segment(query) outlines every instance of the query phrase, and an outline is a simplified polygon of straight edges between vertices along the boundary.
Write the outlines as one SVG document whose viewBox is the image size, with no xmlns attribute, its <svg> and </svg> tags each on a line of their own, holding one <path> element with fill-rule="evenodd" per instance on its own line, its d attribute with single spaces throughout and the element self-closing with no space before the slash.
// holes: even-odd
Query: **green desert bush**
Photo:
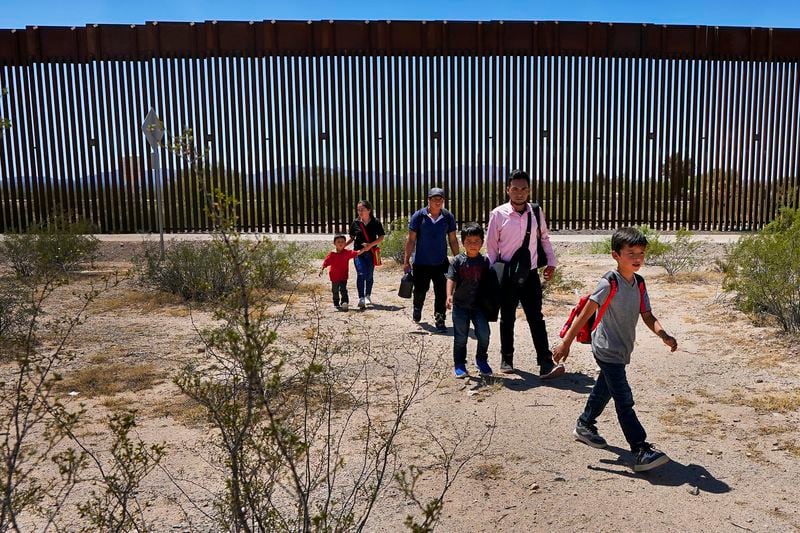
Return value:
<svg viewBox="0 0 800 533">
<path fill-rule="evenodd" d="M 381 245 L 382 255 L 384 257 L 393 259 L 396 263 L 402 265 L 404 260 L 404 252 L 408 231 L 408 218 L 400 218 L 392 221 L 388 224 L 386 229 L 387 233 Z"/>
<path fill-rule="evenodd" d="M 135 267 L 140 281 L 143 285 L 159 290 L 179 295 L 188 301 L 210 301 L 229 294 L 236 289 L 231 259 L 226 256 L 226 248 L 217 241 L 205 242 L 176 242 L 168 246 L 161 261 L 158 246 L 148 246 L 143 254 L 135 258 Z M 248 255 L 242 263 L 243 274 L 249 285 L 262 290 L 275 289 L 288 280 L 309 270 L 309 259 L 304 251 L 294 243 L 276 242 L 266 238 L 256 242 L 243 244 L 236 249 Z"/>
<path fill-rule="evenodd" d="M 24 337 L 26 333 L 26 326 L 29 324 L 32 312 L 24 286 L 17 282 L 16 278 L 0 278 L 0 347 L 0 358 L 2 358 L 3 348 L 10 347 L 11 343 Z"/>
<path fill-rule="evenodd" d="M 93 262 L 96 256 L 99 241 L 91 234 L 93 227 L 87 221 L 71 221 L 65 216 L 58 216 L 45 223 L 32 225 L 23 233 L 7 234 L 2 242 L 2 252 L 3 260 L 8 263 L 17 275 L 26 278 L 47 273 L 64 273 L 75 269 L 82 264 Z"/>
<path fill-rule="evenodd" d="M 694 270 L 700 265 L 699 248 L 701 243 L 695 240 L 692 233 L 688 230 L 682 228 L 677 231 L 674 242 L 668 242 L 662 241 L 659 234 L 647 225 L 636 226 L 645 236 L 648 242 L 646 264 L 664 267 L 670 277 L 674 276 L 677 272 Z M 611 236 L 600 241 L 592 242 L 591 253 L 596 254 L 611 254 Z"/>
<path fill-rule="evenodd" d="M 788 332 L 800 332 L 800 210 L 785 208 L 780 211 L 778 217 L 757 234 L 742 237 L 732 248 L 728 257 L 723 287 L 728 291 L 735 291 L 737 304 L 745 312 L 774 317 L 783 329 Z"/>
<path fill-rule="evenodd" d="M 652 253 L 649 245 L 646 261 L 650 265 L 663 267 L 671 278 L 678 272 L 693 271 L 697 269 L 701 262 L 699 252 L 700 242 L 694 239 L 693 234 L 688 230 L 682 228 L 677 231 L 674 242 L 663 244 L 663 249 L 658 253 Z"/>
</svg>

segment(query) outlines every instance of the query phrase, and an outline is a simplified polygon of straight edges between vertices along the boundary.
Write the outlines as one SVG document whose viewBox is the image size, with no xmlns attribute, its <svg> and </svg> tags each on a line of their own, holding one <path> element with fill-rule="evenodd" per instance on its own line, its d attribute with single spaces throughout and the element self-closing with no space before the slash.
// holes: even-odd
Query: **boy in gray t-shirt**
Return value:
<svg viewBox="0 0 800 533">
<path fill-rule="evenodd" d="M 677 348 L 677 341 L 665 331 L 651 311 L 649 298 L 642 278 L 636 273 L 644 263 L 647 240 L 637 228 L 621 228 L 614 232 L 611 243 L 613 257 L 617 263 L 617 270 L 613 272 L 612 281 L 605 277 L 601 279 L 586 305 L 565 334 L 563 342 L 554 349 L 554 360 L 561 363 L 568 357 L 571 344 L 582 327 L 606 300 L 611 291 L 612 282 L 616 285 L 616 291 L 592 336 L 592 351 L 600 369 L 600 373 L 586 403 L 584 411 L 578 419 L 573 434 L 578 440 L 596 448 L 605 448 L 608 444 L 596 429 L 596 420 L 613 397 L 619 422 L 634 457 L 633 470 L 637 472 L 653 469 L 668 462 L 669 458 L 646 441 L 646 433 L 633 409 L 634 403 L 632 392 L 627 380 L 626 369 L 634 345 L 636 324 L 640 315 L 647 326 L 674 352 Z"/>
</svg>

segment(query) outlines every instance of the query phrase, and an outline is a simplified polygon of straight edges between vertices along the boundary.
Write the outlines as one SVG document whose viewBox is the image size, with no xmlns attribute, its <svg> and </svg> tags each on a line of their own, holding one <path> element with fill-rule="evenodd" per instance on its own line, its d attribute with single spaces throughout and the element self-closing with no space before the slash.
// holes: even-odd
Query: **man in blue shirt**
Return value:
<svg viewBox="0 0 800 533">
<path fill-rule="evenodd" d="M 432 281 L 435 295 L 434 310 L 435 326 L 438 332 L 446 332 L 445 320 L 446 302 L 446 276 L 449 266 L 447 251 L 448 243 L 453 256 L 459 254 L 459 246 L 457 238 L 455 216 L 443 207 L 446 197 L 443 189 L 434 186 L 428 193 L 428 206 L 415 212 L 409 222 L 409 233 L 405 248 L 404 267 L 406 272 L 413 270 L 414 285 L 413 308 L 413 320 L 419 322 L 422 316 L 422 310 L 427 292 Z"/>
</svg>

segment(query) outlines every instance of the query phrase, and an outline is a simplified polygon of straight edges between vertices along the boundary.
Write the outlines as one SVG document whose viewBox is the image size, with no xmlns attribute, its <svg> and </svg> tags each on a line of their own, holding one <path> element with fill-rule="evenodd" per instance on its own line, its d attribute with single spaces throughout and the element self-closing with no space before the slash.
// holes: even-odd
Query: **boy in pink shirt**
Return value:
<svg viewBox="0 0 800 533">
<path fill-rule="evenodd" d="M 334 242 L 335 250 L 328 253 L 322 264 L 319 276 L 321 276 L 326 267 L 330 267 L 329 275 L 334 306 L 338 309 L 343 311 L 347 311 L 349 307 L 349 298 L 347 290 L 347 284 L 349 273 L 349 261 L 354 258 L 360 255 L 361 251 L 345 249 L 346 239 L 345 235 L 340 234 L 334 237 Z"/>
</svg>

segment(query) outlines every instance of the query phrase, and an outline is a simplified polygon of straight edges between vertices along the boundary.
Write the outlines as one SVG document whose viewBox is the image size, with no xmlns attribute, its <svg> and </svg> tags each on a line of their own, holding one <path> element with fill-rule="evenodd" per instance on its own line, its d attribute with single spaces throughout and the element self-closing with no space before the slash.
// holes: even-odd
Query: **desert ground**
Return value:
<svg viewBox="0 0 800 533">
<path fill-rule="evenodd" d="M 452 378 L 452 332 L 437 335 L 433 327 L 432 290 L 420 325 L 412 322 L 410 302 L 396 296 L 401 270 L 389 260 L 376 271 L 375 306 L 364 311 L 334 312 L 329 300 L 329 283 L 312 272 L 295 293 L 287 312 L 301 318 L 317 293 L 323 307 L 322 326 L 343 335 L 369 336 L 386 350 L 399 344 L 420 343 L 433 376 L 406 421 L 409 428 L 427 428 L 447 438 L 463 430 L 473 436 L 494 423 L 489 447 L 466 464 L 448 493 L 437 531 L 800 531 L 800 341 L 739 312 L 721 288 L 722 275 L 713 260 L 722 256 L 723 246 L 711 243 L 704 246 L 705 268 L 670 279 L 661 267 L 643 267 L 654 313 L 678 342 L 678 350 L 672 354 L 640 321 L 636 346 L 628 372 L 638 412 L 651 440 L 673 460 L 650 473 L 634 474 L 628 465 L 632 461 L 611 403 L 597 425 L 611 446 L 601 451 L 575 441 L 571 433 L 597 372 L 588 346 L 574 344 L 564 378 L 541 382 L 521 308 L 516 328 L 516 373 L 481 379 L 471 364 L 469 381 Z M 79 356 L 65 373 L 64 401 L 87 404 L 91 418 L 99 423 L 110 412 L 123 406 L 139 409 L 138 435 L 147 442 L 166 442 L 165 466 L 146 479 L 138 495 L 157 531 L 206 531 L 214 528 L 203 518 L 213 487 L 213 467 L 208 458 L 208 427 L 170 378 L 181 365 L 203 353 L 196 327 L 211 323 L 211 315 L 201 307 L 190 311 L 175 296 L 155 295 L 129 279 L 103 295 L 90 307 L 88 319 L 71 335 L 70 346 Z M 555 243 L 563 278 L 575 287 L 549 290 L 543 305 L 551 344 L 557 343 L 557 334 L 578 294 L 588 291 L 613 262 L 610 256 L 591 254 L 586 243 Z M 389 486 L 369 521 L 367 531 L 402 531 L 404 517 L 415 509 L 395 487 Z M 141 242 L 103 242 L 95 270 L 127 269 Z M 83 274 L 60 291 L 51 311 L 69 310 L 69 295 L 96 277 Z M 425 462 L 424 445 L 411 436 L 400 439 L 401 460 Z M 419 484 L 424 496 L 433 497 L 441 481 L 441 471 L 430 465 Z M 290 339 L 302 333 L 302 321 L 287 321 L 278 331 L 279 339 Z M 499 329 L 493 322 L 489 363 L 499 368 Z M 101 387 L 90 380 L 93 374 L 120 376 Z M 99 429 L 85 438 L 100 447 L 107 436 Z M 350 300 L 356 303 L 355 273 L 351 266 Z M 196 504 L 189 505 L 172 480 L 177 480 Z M 475 343 L 468 345 L 470 361 L 474 358 Z M 309 243 L 322 251 L 328 243 Z M 122 379 L 134 368 L 138 377 Z"/>
</svg>

